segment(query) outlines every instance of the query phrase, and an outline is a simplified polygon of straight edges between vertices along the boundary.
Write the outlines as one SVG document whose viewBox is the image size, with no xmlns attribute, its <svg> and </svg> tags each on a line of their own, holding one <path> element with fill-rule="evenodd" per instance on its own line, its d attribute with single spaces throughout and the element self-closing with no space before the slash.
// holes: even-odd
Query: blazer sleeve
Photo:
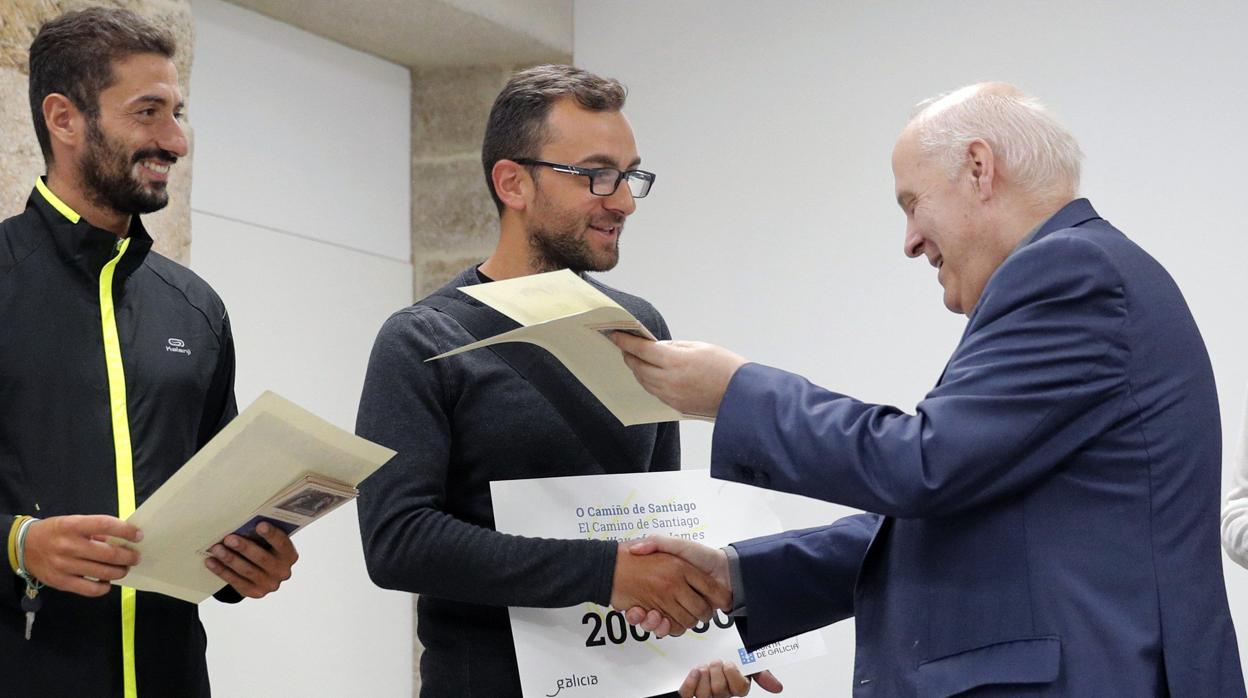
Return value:
<svg viewBox="0 0 1248 698">
<path fill-rule="evenodd" d="M 1022 491 L 1115 423 L 1127 398 L 1125 323 L 1127 312 L 1123 278 L 1104 252 L 1092 241 L 1056 234 L 1031 244 L 1012 256 L 996 271 L 941 381 L 909 415 L 892 406 L 865 403 L 815 385 L 794 374 L 749 363 L 733 377 L 721 405 L 713 435 L 712 468 L 714 476 L 822 499 L 890 516 L 913 518 L 953 514 Z"/>
<path fill-rule="evenodd" d="M 1235 470 L 1233 483 L 1228 495 L 1221 522 L 1221 536 L 1224 547 L 1229 557 L 1241 566 L 1248 568 L 1248 406 L 1244 414 L 1244 424 L 1241 430 L 1240 442 L 1234 466 Z"/>
<path fill-rule="evenodd" d="M 828 526 L 786 532 L 731 544 L 738 554 L 747 615 L 737 617 L 737 625 L 747 649 L 751 650 L 851 617 L 854 610 L 853 596 L 861 564 L 881 519 L 879 515 L 867 513 L 845 517 Z"/>
</svg>

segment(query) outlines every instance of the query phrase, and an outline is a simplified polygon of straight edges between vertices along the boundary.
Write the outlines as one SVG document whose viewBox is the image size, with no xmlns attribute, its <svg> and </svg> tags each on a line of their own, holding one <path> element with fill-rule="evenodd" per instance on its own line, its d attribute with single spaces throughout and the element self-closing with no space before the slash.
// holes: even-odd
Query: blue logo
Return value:
<svg viewBox="0 0 1248 698">
<path fill-rule="evenodd" d="M 753 663 L 757 661 L 756 655 L 752 652 L 747 652 L 743 647 L 738 650 L 742 666 Z"/>
</svg>

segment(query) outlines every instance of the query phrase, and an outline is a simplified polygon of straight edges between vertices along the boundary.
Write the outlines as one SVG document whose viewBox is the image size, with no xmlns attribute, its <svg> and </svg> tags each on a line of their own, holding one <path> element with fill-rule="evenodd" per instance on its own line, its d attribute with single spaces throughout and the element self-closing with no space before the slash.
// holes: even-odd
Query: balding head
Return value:
<svg viewBox="0 0 1248 698">
<path fill-rule="evenodd" d="M 1067 202 L 1075 197 L 1079 188 L 1081 151 L 1072 134 L 1056 120 L 1040 102 L 1013 85 L 1001 82 L 986 82 L 969 86 L 920 102 L 904 133 L 913 133 L 921 150 L 925 155 L 936 158 L 942 168 L 952 177 L 964 166 L 969 144 L 977 139 L 984 141 L 992 149 L 1002 184 L 1016 188 L 1023 197 L 1040 206 Z"/>
<path fill-rule="evenodd" d="M 1025 235 L 1074 198 L 1078 187 L 1080 152 L 1071 134 L 1055 121 L 1038 102 L 1007 83 L 980 83 L 922 102 L 898 139 L 892 156 L 897 200 L 907 217 L 904 251 L 911 257 L 924 256 L 937 269 L 946 307 L 958 313 L 972 314 L 989 279 Z"/>
</svg>

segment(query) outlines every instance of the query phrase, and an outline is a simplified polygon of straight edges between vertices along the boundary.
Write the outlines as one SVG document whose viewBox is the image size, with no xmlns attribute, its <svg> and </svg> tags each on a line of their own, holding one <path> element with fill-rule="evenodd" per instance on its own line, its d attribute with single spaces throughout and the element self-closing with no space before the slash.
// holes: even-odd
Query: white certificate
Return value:
<svg viewBox="0 0 1248 698">
<path fill-rule="evenodd" d="M 820 655 L 826 650 L 820 633 L 811 632 L 747 653 L 731 618 L 719 612 L 711 623 L 701 624 L 682 636 L 659 639 L 625 622 L 622 613 L 587 602 L 579 606 L 557 609 L 509 608 L 523 694 L 527 698 L 609 696 L 613 698 L 641 698 L 675 690 L 694 667 L 717 659 L 733 661 L 747 674 Z M 491 485 L 496 527 L 501 532 L 537 537 L 632 541 L 656 534 L 687 538 L 714 547 L 782 530 L 762 491 L 744 485 L 711 479 L 705 470 L 495 481 Z"/>
</svg>

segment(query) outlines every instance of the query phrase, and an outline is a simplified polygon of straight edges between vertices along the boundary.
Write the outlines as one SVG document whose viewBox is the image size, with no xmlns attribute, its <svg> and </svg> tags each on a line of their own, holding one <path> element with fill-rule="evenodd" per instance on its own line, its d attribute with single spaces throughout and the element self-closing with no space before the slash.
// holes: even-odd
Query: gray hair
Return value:
<svg viewBox="0 0 1248 698">
<path fill-rule="evenodd" d="M 1037 99 L 1006 83 L 981 83 L 968 86 L 924 101 L 917 105 L 909 127 L 915 127 L 920 151 L 938 158 L 951 178 L 955 176 L 965 161 L 966 149 L 973 140 L 982 139 L 990 146 L 1001 170 L 1026 192 L 1044 198 L 1074 198 L 1079 188 L 1080 164 L 1083 154 L 1071 132 L 1058 122 Z"/>
</svg>

